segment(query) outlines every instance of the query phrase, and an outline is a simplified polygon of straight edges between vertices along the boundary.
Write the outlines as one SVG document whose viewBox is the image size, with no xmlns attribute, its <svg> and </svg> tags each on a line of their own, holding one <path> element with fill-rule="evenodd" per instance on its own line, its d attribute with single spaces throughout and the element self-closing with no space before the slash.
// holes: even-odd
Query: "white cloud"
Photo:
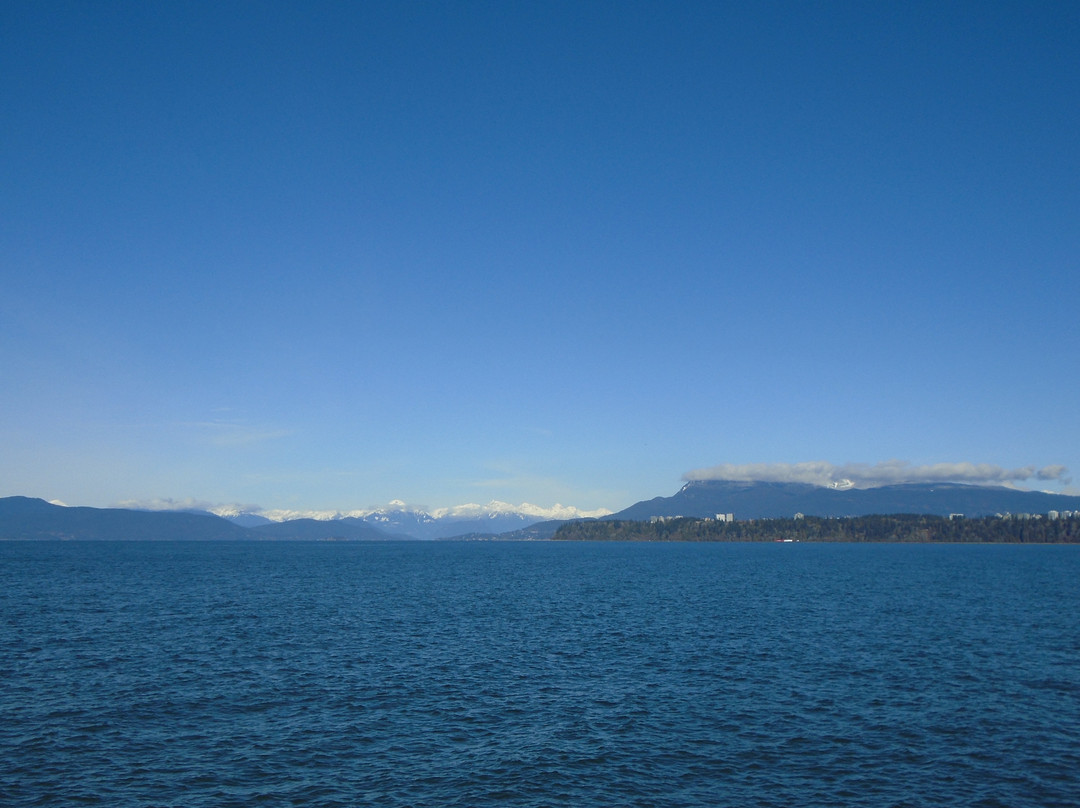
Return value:
<svg viewBox="0 0 1080 808">
<path fill-rule="evenodd" d="M 247 514 L 262 516 L 273 521 L 287 521 L 303 518 L 330 520 L 351 516 L 364 516 L 370 514 L 372 510 L 362 511 L 312 510 L 286 509 L 265 509 L 260 505 L 234 503 L 228 504 L 215 503 L 191 498 L 178 499 L 166 498 L 154 498 L 145 500 L 129 500 L 118 502 L 114 507 L 137 510 L 158 511 L 205 511 L 226 518 Z"/>
<path fill-rule="evenodd" d="M 1041 480 L 1059 480 L 1068 485 L 1072 481 L 1068 476 L 1068 471 L 1066 467 L 1062 465 L 1050 465 L 1038 470 L 1035 476 Z"/>
<path fill-rule="evenodd" d="M 362 518 L 375 514 L 385 514 L 409 512 L 424 513 L 436 519 L 469 519 L 502 514 L 522 514 L 540 519 L 565 519 L 599 517 L 612 513 L 608 509 L 585 510 L 559 504 L 546 508 L 528 503 L 516 505 L 494 500 L 484 505 L 473 503 L 433 509 L 428 511 L 420 507 L 412 507 L 400 500 L 393 500 L 384 507 L 344 511 L 334 510 L 319 510 L 253 509 L 254 513 L 274 521 L 289 521 L 301 518 L 321 520 L 331 520 L 351 517 Z"/>
<path fill-rule="evenodd" d="M 298 519 L 312 519 L 320 521 L 329 521 L 350 516 L 366 515 L 366 513 L 358 512 L 344 512 L 333 510 L 308 510 L 286 509 L 256 509 L 250 512 L 275 522 L 292 521 Z"/>
<path fill-rule="evenodd" d="M 724 464 L 688 472 L 682 479 L 689 481 L 708 480 L 781 482 L 797 482 L 818 485 L 835 485 L 849 482 L 863 488 L 902 483 L 958 482 L 963 483 L 1008 485 L 1033 479 L 1045 481 L 1052 480 L 1069 484 L 1068 471 L 1063 465 L 1052 465 L 1039 468 L 1032 466 L 1009 469 L 993 464 L 963 462 L 914 465 L 906 461 L 892 460 L 875 464 L 853 463 L 837 465 L 824 461 L 793 463 Z"/>
<path fill-rule="evenodd" d="M 206 511 L 222 516 L 236 515 L 240 513 L 249 513 L 258 510 L 258 506 L 235 504 L 224 505 L 189 497 L 184 499 L 162 498 L 155 498 L 143 500 L 127 500 L 116 503 L 114 507 L 128 509 L 154 511 Z"/>
<path fill-rule="evenodd" d="M 275 522 L 309 519 L 328 521 L 346 518 L 363 518 L 371 515 L 408 512 L 425 513 L 437 519 L 466 519 L 503 514 L 521 514 L 543 520 L 555 519 L 595 518 L 608 515 L 612 512 L 606 509 L 584 510 L 559 504 L 546 508 L 528 503 L 516 505 L 494 500 L 484 505 L 471 503 L 426 511 L 422 508 L 410 506 L 400 500 L 393 500 L 384 507 L 346 510 L 308 509 L 268 509 L 257 505 L 221 504 L 188 498 L 182 499 L 157 498 L 146 500 L 130 500 L 117 503 L 116 507 L 139 510 L 166 511 L 196 510 L 209 512 L 226 518 L 246 514 L 258 515 Z"/>
<path fill-rule="evenodd" d="M 543 519 L 569 519 L 598 517 L 608 515 L 613 512 L 606 509 L 599 509 L 586 511 L 570 506 L 564 506 L 558 503 L 549 508 L 527 503 L 515 505 L 495 500 L 483 505 L 472 503 L 445 508 L 439 508 L 431 511 L 430 515 L 436 518 L 476 518 L 494 514 L 522 514 Z"/>
</svg>

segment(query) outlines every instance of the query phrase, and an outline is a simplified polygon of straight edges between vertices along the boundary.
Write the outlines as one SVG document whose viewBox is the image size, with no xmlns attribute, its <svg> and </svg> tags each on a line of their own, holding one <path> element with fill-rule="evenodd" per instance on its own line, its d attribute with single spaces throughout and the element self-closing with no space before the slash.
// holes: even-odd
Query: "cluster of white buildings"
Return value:
<svg viewBox="0 0 1080 808">
<path fill-rule="evenodd" d="M 719 513 L 712 517 L 705 517 L 702 521 L 734 522 L 734 515 L 730 513 L 723 514 Z M 654 516 L 649 519 L 650 523 L 662 523 L 684 518 L 681 514 L 674 516 Z"/>
<path fill-rule="evenodd" d="M 1080 511 L 1065 510 L 1061 511 L 1051 510 L 1044 515 L 1049 520 L 1080 518 Z M 1037 520 L 1045 517 L 1041 514 L 1032 514 L 1026 513 L 1012 514 L 1007 512 L 994 514 L 998 519 Z M 702 521 L 735 522 L 733 513 L 718 513 L 713 517 L 705 517 Z M 649 519 L 651 523 L 661 523 L 684 518 L 681 514 L 674 516 L 654 516 Z M 950 513 L 948 517 L 951 520 L 964 518 L 964 514 L 958 513 Z M 803 513 L 799 512 L 794 515 L 794 519 L 801 520 L 805 518 Z"/>
<path fill-rule="evenodd" d="M 1080 518 L 1080 511 L 1064 510 L 1065 511 L 1050 510 L 1044 517 L 1050 520 L 1076 518 Z M 1042 519 L 1043 515 L 1039 514 L 1019 513 L 1020 514 L 1003 513 L 996 513 L 996 517 L 1001 519 L 1034 520 Z"/>
</svg>

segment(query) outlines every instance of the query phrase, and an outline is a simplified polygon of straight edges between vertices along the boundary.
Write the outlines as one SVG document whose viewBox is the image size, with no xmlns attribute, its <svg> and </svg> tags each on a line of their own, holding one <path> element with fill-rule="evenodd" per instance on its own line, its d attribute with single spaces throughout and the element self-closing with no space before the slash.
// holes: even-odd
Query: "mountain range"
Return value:
<svg viewBox="0 0 1080 808">
<path fill-rule="evenodd" d="M 333 511 L 247 510 L 235 507 L 222 507 L 209 511 L 192 511 L 224 517 L 236 524 L 270 534 L 288 534 L 289 528 L 272 527 L 272 523 L 291 525 L 303 521 L 334 524 L 347 531 L 359 530 L 363 525 L 394 538 L 404 537 L 424 540 L 450 538 L 465 535 L 498 535 L 527 528 L 538 522 L 552 520 L 562 521 L 603 516 L 610 513 L 607 509 L 589 512 L 557 504 L 551 508 L 544 508 L 526 503 L 517 506 L 495 500 L 484 505 L 468 504 L 428 511 L 411 507 L 396 499 L 384 507 L 365 510 Z"/>
<path fill-rule="evenodd" d="M 392 507 L 349 515 L 331 514 L 318 518 L 272 519 L 236 509 L 220 514 L 208 512 L 69 507 L 23 496 L 0 498 L 0 539 L 47 540 L 337 540 L 350 541 L 461 538 L 549 539 L 560 525 L 582 515 L 572 507 L 554 511 L 569 518 L 549 519 L 552 512 L 527 505 L 518 510 L 498 502 L 488 506 L 466 506 L 429 513 L 392 502 Z M 830 488 L 801 483 L 696 481 L 685 484 L 675 495 L 639 502 L 617 513 L 598 515 L 601 519 L 646 520 L 656 517 L 710 517 L 730 513 L 737 520 L 793 517 L 798 512 L 808 516 L 839 517 L 878 514 L 909 514 L 985 516 L 1000 513 L 1046 514 L 1051 510 L 1080 512 L 1080 497 L 999 487 L 947 483 L 890 485 L 874 488 Z"/>
<path fill-rule="evenodd" d="M 483 506 L 469 505 L 429 512 L 406 508 L 403 503 L 391 503 L 391 507 L 347 515 L 325 511 L 315 518 L 294 513 L 269 512 L 278 519 L 237 509 L 224 508 L 220 514 L 202 510 L 150 510 L 134 508 L 109 508 L 69 507 L 31 498 L 17 496 L 0 499 L 0 539 L 121 540 L 335 540 L 353 541 L 418 539 L 427 540 L 469 536 L 489 537 L 524 530 L 539 522 L 545 522 L 553 513 L 570 517 L 582 516 L 577 509 L 558 506 L 546 510 L 527 505 L 516 508 L 499 502 Z M 555 521 L 556 527 L 567 519 Z"/>
<path fill-rule="evenodd" d="M 1044 514 L 1051 510 L 1080 510 L 1080 497 L 995 486 L 982 486 L 946 482 L 901 484 L 867 488 L 819 486 L 805 483 L 737 481 L 695 481 L 686 483 L 675 495 L 639 502 L 604 519 L 644 520 L 660 516 L 714 517 L 718 514 L 733 514 L 735 520 L 770 518 L 790 518 L 799 512 L 809 516 L 834 517 L 901 514 L 991 516 L 1000 513 L 1021 513 Z"/>
</svg>

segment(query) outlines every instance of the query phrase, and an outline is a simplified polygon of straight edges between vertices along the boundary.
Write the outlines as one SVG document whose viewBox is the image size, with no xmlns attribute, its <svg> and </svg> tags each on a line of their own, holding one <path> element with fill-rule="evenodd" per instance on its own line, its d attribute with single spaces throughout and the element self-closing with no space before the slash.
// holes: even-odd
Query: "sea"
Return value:
<svg viewBox="0 0 1080 808">
<path fill-rule="evenodd" d="M 740 544 L 501 542 L 290 543 L 0 542 L 0 806 L 275 806 L 830 806 L 1075 806 L 1080 804 L 1080 546 L 873 544 Z"/>
</svg>

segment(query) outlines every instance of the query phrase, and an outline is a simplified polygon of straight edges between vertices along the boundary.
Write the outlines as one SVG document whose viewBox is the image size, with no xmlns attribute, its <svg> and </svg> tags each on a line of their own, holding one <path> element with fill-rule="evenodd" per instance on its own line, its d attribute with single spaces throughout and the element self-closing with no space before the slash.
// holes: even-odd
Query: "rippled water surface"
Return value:
<svg viewBox="0 0 1080 808">
<path fill-rule="evenodd" d="M 0 543 L 0 804 L 144 806 L 889 806 L 1075 806 L 1080 798 L 1080 547 L 1018 546 L 455 543 L 298 544 Z"/>
</svg>

